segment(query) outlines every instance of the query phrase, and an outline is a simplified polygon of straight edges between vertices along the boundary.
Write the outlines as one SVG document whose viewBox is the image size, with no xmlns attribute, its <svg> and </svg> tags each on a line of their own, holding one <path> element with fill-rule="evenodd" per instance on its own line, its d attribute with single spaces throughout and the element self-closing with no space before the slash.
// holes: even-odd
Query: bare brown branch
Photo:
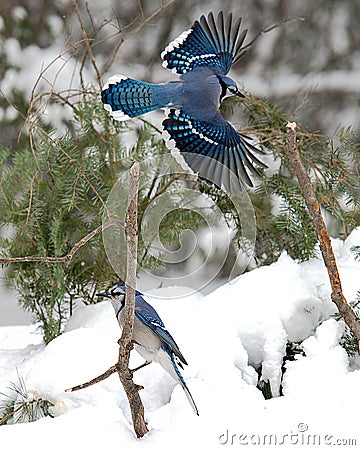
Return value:
<svg viewBox="0 0 360 450">
<path fill-rule="evenodd" d="M 134 162 L 130 170 L 130 182 L 128 198 L 128 210 L 126 223 L 127 255 L 126 288 L 126 293 L 124 317 L 124 323 L 122 335 L 119 341 L 119 355 L 118 364 L 119 368 L 118 373 L 119 377 L 129 401 L 134 429 L 137 437 L 143 437 L 148 431 L 144 417 L 144 408 L 139 393 L 141 387 L 134 384 L 132 371 L 129 368 L 129 364 L 130 352 L 132 348 L 132 340 L 135 309 L 135 298 L 138 242 L 138 196 L 140 172 L 140 167 L 138 162 Z"/>
<path fill-rule="evenodd" d="M 102 374 L 87 382 L 67 389 L 66 388 L 65 392 L 72 392 L 86 388 L 99 382 L 104 380 L 114 373 L 118 371 L 118 367 L 117 364 L 115 364 Z"/>
<path fill-rule="evenodd" d="M 125 226 L 124 224 L 118 221 L 109 221 L 93 230 L 85 236 L 73 246 L 69 252 L 65 256 L 55 257 L 51 257 L 34 255 L 21 257 L 4 257 L 0 258 L 0 264 L 31 262 L 63 263 L 69 265 L 77 251 L 93 238 L 104 230 L 112 226 L 119 225 Z"/>
<path fill-rule="evenodd" d="M 342 289 L 341 282 L 336 262 L 331 243 L 321 212 L 320 206 L 315 194 L 310 178 L 302 162 L 296 143 L 296 123 L 287 123 L 287 142 L 285 148 L 285 152 L 288 159 L 295 172 L 297 177 L 319 242 L 322 255 L 328 274 L 332 290 L 331 299 L 336 305 L 345 322 L 349 327 L 356 338 L 358 342 L 359 352 L 360 350 L 360 323 L 352 309 L 345 299 Z"/>
<path fill-rule="evenodd" d="M 135 308 L 135 298 L 137 259 L 138 236 L 138 196 L 140 172 L 140 167 L 138 162 L 134 162 L 130 170 L 130 181 L 128 199 L 127 216 L 125 229 L 127 242 L 127 261 L 126 284 L 126 294 L 125 303 L 124 322 L 122 334 L 119 340 L 119 351 L 118 362 L 102 374 L 87 382 L 71 388 L 67 389 L 66 392 L 70 392 L 82 389 L 88 387 L 105 379 L 113 373 L 117 372 L 128 399 L 131 411 L 134 429 L 137 437 L 143 437 L 148 431 L 144 417 L 144 408 L 138 391 L 143 388 L 133 382 L 133 371 L 129 369 L 129 365 L 130 353 L 133 347 L 132 339 L 133 331 Z"/>
</svg>

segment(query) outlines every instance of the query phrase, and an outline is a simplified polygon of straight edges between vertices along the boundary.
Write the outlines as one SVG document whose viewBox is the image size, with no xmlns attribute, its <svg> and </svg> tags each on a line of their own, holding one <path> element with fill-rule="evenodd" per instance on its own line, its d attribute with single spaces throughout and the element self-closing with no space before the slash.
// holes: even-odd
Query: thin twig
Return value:
<svg viewBox="0 0 360 450">
<path fill-rule="evenodd" d="M 299 21 L 303 21 L 306 19 L 301 17 L 299 18 L 292 18 L 279 22 L 267 27 L 262 29 L 256 34 L 254 38 L 241 48 L 241 50 L 244 50 L 248 48 L 252 45 L 253 45 L 256 40 L 262 35 L 282 26 L 293 22 Z"/>
<path fill-rule="evenodd" d="M 150 15 L 141 22 L 137 27 L 132 30 L 124 37 L 120 38 L 114 50 L 110 59 L 104 68 L 102 72 L 105 73 L 107 72 L 113 63 L 120 48 L 123 43 L 130 38 L 136 34 L 147 24 L 162 12 L 176 0 L 169 0 L 166 4 L 161 3 L 161 6 Z M 121 30 L 118 32 L 121 33 Z"/>
<path fill-rule="evenodd" d="M 331 299 L 336 305 L 342 317 L 358 341 L 358 347 L 360 353 L 360 323 L 353 310 L 347 302 L 343 293 L 339 274 L 330 239 L 321 212 L 320 206 L 315 194 L 310 178 L 302 162 L 296 143 L 296 123 L 287 123 L 287 140 L 285 148 L 286 155 L 297 176 L 303 196 L 311 218 L 319 242 L 322 255 L 328 274 L 332 290 Z"/>
<path fill-rule="evenodd" d="M 115 364 L 102 374 L 85 383 L 66 389 L 65 392 L 72 392 L 86 388 L 99 382 L 104 380 L 114 373 L 118 371 L 118 367 L 117 364 Z"/>
<path fill-rule="evenodd" d="M 101 75 L 96 63 L 94 55 L 90 44 L 90 40 L 87 35 L 76 0 L 72 0 L 73 7 L 75 11 L 81 30 L 81 31 L 86 49 L 89 56 L 92 64 L 96 73 L 96 74 L 97 79 L 100 89 L 102 85 L 101 80 Z"/>
</svg>

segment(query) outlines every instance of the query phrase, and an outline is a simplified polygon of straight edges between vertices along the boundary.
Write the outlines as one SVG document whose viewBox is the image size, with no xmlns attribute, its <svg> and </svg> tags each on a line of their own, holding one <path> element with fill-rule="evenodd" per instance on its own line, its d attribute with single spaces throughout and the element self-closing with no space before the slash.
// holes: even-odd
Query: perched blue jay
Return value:
<svg viewBox="0 0 360 450">
<path fill-rule="evenodd" d="M 187 365 L 186 361 L 173 338 L 166 329 L 164 324 L 154 308 L 150 304 L 145 301 L 140 292 L 136 291 L 135 302 L 135 312 L 133 333 L 132 340 L 137 351 L 146 361 L 140 368 L 154 361 L 160 364 L 165 370 L 175 381 L 181 385 L 195 413 L 199 415 L 198 410 L 191 394 L 180 371 L 179 366 L 183 369 L 183 364 Z M 106 292 L 98 293 L 97 295 L 110 299 L 121 329 L 123 327 L 125 299 L 126 290 L 124 286 L 117 285 Z"/>
<path fill-rule="evenodd" d="M 264 153 L 248 142 L 249 138 L 238 132 L 226 121 L 219 111 L 220 102 L 228 93 L 243 97 L 234 81 L 226 75 L 246 51 L 241 48 L 248 30 L 239 34 L 241 17 L 233 27 L 232 14 L 228 15 L 225 23 L 223 13 L 219 12 L 216 22 L 212 12 L 207 17 L 203 16 L 189 29 L 168 45 L 162 53 L 163 66 L 181 75 L 180 80 L 161 84 L 153 84 L 135 80 L 122 75 L 114 75 L 108 80 L 103 89 L 101 97 L 105 107 L 114 119 L 122 121 L 162 108 L 167 109 L 167 117 L 163 122 L 163 137 L 168 147 L 172 149 L 175 157 L 180 153 L 194 173 L 219 188 L 223 187 L 226 191 L 231 192 L 230 178 L 237 189 L 241 191 L 240 176 L 249 186 L 253 185 L 246 168 L 254 175 L 260 175 L 253 164 L 267 168 L 252 152 Z"/>
</svg>

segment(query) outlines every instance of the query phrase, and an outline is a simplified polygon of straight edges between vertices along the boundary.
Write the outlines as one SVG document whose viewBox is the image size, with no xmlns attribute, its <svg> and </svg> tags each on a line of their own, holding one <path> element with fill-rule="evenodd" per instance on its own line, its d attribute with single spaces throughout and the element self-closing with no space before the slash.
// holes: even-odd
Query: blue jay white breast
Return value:
<svg viewBox="0 0 360 450">
<path fill-rule="evenodd" d="M 213 13 L 194 22 L 193 26 L 168 45 L 162 53 L 163 66 L 180 75 L 179 80 L 160 84 L 149 83 L 132 79 L 122 75 L 113 75 L 104 85 L 101 96 L 104 106 L 114 119 L 122 121 L 159 109 L 166 109 L 166 118 L 163 122 L 163 138 L 175 156 L 202 179 L 229 192 L 242 189 L 241 180 L 253 187 L 249 174 L 260 176 L 256 166 L 263 168 L 267 167 L 254 153 L 264 153 L 252 144 L 250 138 L 236 131 L 230 123 L 225 120 L 219 110 L 220 103 L 227 94 L 243 97 L 237 87 L 236 82 L 226 75 L 245 52 L 242 47 L 248 30 L 240 32 L 241 18 L 234 22 L 231 12 L 225 19 L 221 11 L 215 20 Z"/>
<path fill-rule="evenodd" d="M 132 340 L 138 353 L 145 359 L 146 363 L 155 362 L 159 363 L 164 369 L 175 381 L 181 385 L 194 412 L 198 415 L 198 410 L 188 387 L 180 371 L 187 363 L 174 339 L 168 331 L 155 309 L 148 303 L 144 299 L 141 293 L 136 290 L 135 303 L 135 313 Z M 126 287 L 117 285 L 108 291 L 96 294 L 99 296 L 107 298 L 111 301 L 113 307 L 120 327 L 122 330 L 124 321 Z"/>
</svg>

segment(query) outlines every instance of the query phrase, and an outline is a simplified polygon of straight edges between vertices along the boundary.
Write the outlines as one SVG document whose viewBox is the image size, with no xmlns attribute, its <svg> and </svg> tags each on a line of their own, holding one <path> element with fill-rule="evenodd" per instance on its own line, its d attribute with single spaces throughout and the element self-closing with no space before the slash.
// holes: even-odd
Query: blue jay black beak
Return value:
<svg viewBox="0 0 360 450">
<path fill-rule="evenodd" d="M 107 292 L 100 292 L 95 294 L 97 295 L 95 296 L 106 297 L 104 298 L 109 298 L 112 296 Z"/>
<path fill-rule="evenodd" d="M 245 95 L 239 91 L 238 91 L 234 93 L 236 94 L 234 95 L 236 95 L 241 98 L 245 98 Z"/>
<path fill-rule="evenodd" d="M 245 98 L 245 95 L 240 92 L 237 87 L 233 86 L 229 87 L 228 88 L 229 92 L 233 95 L 235 95 L 241 98 Z"/>
<path fill-rule="evenodd" d="M 237 96 L 241 98 L 245 98 L 245 95 L 241 93 L 237 88 L 233 93 Z"/>
</svg>

